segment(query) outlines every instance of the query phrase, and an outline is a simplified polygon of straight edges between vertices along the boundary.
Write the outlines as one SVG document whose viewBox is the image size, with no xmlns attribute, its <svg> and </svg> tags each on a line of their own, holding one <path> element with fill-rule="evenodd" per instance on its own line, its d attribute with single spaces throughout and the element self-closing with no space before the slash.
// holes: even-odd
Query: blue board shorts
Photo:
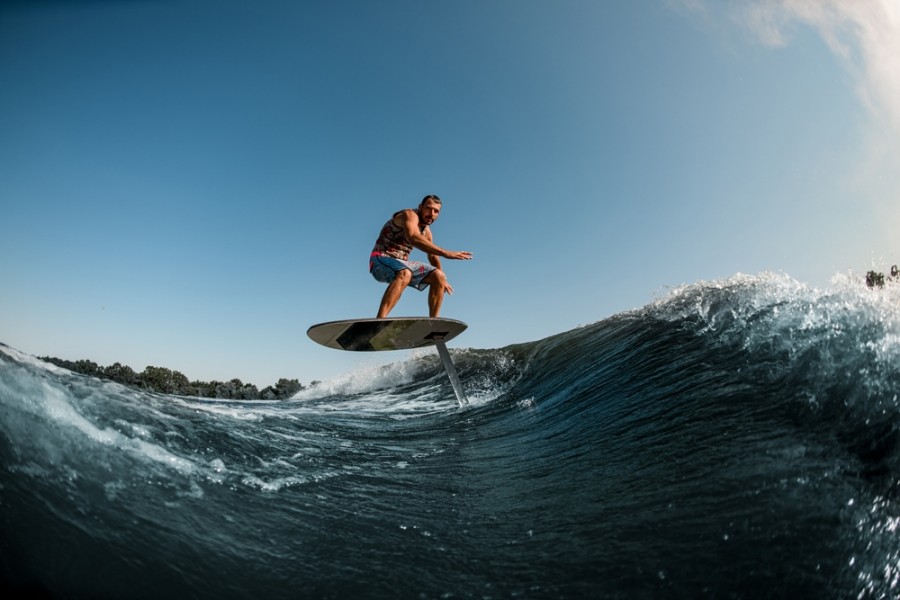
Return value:
<svg viewBox="0 0 900 600">
<path fill-rule="evenodd" d="M 370 258 L 370 272 L 376 280 L 385 283 L 391 283 L 400 271 L 407 269 L 412 272 L 412 279 L 409 286 L 414 287 L 421 291 L 430 284 L 422 282 L 432 271 L 436 270 L 435 266 L 415 261 L 406 261 L 383 255 L 372 255 Z"/>
</svg>

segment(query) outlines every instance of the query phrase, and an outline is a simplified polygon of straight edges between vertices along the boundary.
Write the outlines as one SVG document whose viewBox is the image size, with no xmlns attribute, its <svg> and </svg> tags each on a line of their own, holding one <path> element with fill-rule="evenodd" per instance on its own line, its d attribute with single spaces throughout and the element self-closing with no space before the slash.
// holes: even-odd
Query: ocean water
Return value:
<svg viewBox="0 0 900 600">
<path fill-rule="evenodd" d="M 824 290 L 806 286 L 785 275 L 761 274 L 676 288 L 647 306 L 538 341 L 497 349 L 466 349 L 455 339 L 451 352 L 472 405 L 459 409 L 436 353 L 426 350 L 392 365 L 355 371 L 284 402 L 221 401 L 150 394 L 62 370 L 0 345 L 0 570 L 5 590 L 71 598 L 900 598 L 900 285 L 868 290 L 859 277 L 838 274 Z"/>
</svg>

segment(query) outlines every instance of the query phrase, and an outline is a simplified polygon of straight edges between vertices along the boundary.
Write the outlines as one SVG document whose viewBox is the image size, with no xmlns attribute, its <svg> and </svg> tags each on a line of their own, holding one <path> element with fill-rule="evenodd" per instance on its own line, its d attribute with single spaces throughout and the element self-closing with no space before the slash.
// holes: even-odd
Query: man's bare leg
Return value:
<svg viewBox="0 0 900 600">
<path fill-rule="evenodd" d="M 429 314 L 431 318 L 437 318 L 439 315 L 447 282 L 446 277 L 442 270 L 438 269 L 429 274 L 423 281 L 429 284 Z"/>
<path fill-rule="evenodd" d="M 412 271 L 405 269 L 396 274 L 395 278 L 388 286 L 384 294 L 378 311 L 377 318 L 386 318 L 391 311 L 397 304 L 403 292 L 410 282 L 412 278 Z"/>
</svg>

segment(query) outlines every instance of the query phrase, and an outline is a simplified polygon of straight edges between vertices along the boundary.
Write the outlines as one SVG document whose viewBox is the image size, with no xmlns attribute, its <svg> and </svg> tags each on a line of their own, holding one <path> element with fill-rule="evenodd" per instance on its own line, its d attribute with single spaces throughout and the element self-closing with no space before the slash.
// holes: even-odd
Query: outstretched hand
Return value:
<svg viewBox="0 0 900 600">
<path fill-rule="evenodd" d="M 446 258 L 458 260 L 471 260 L 473 256 L 471 252 L 465 251 L 447 251 Z"/>
</svg>

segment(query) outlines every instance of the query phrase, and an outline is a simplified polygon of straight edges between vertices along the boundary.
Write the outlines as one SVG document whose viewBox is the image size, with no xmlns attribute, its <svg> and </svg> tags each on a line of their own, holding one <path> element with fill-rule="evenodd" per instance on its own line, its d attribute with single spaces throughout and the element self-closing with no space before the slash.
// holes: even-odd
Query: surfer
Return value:
<svg viewBox="0 0 900 600">
<path fill-rule="evenodd" d="M 426 287 L 430 287 L 428 301 L 430 318 L 438 317 L 445 292 L 450 294 L 454 291 L 441 267 L 440 257 L 459 260 L 470 260 L 473 253 L 465 251 L 449 251 L 435 245 L 430 227 L 438 217 L 443 204 L 438 196 L 427 195 L 417 208 L 398 211 L 383 226 L 370 256 L 369 266 L 370 272 L 376 280 L 388 284 L 378 311 L 377 318 L 386 318 L 398 302 L 405 288 L 411 285 L 421 291 Z M 409 254 L 414 247 L 426 253 L 429 264 L 409 260 Z"/>
</svg>

